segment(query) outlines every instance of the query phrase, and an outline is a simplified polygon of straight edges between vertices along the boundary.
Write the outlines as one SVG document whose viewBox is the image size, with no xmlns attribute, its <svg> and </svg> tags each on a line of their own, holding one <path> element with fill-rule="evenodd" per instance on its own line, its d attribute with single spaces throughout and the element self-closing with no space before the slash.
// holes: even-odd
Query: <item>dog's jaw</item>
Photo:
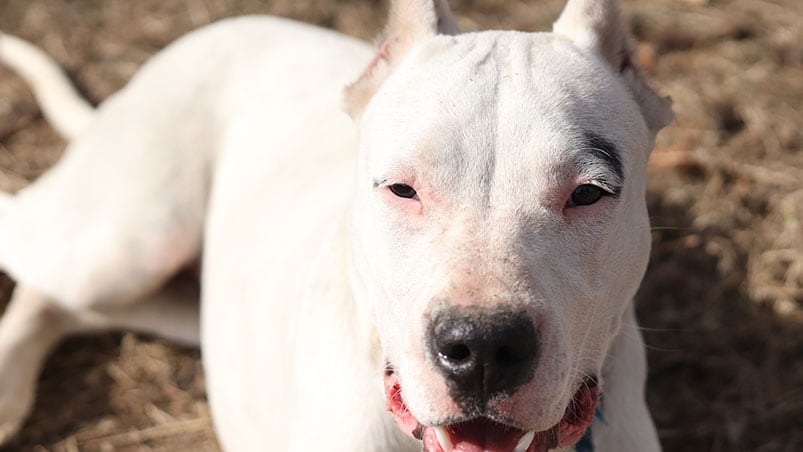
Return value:
<svg viewBox="0 0 803 452">
<path fill-rule="evenodd" d="M 581 383 L 568 405 L 560 422 L 546 430 L 525 430 L 484 417 L 476 417 L 458 422 L 448 422 L 441 425 L 422 425 L 409 410 L 404 400 L 401 386 L 395 373 L 390 368 L 386 371 L 384 380 L 387 406 L 398 426 L 404 433 L 423 441 L 423 452 L 540 452 L 555 448 L 568 447 L 578 442 L 592 422 L 599 397 L 599 388 L 595 379 L 589 379 Z"/>
</svg>

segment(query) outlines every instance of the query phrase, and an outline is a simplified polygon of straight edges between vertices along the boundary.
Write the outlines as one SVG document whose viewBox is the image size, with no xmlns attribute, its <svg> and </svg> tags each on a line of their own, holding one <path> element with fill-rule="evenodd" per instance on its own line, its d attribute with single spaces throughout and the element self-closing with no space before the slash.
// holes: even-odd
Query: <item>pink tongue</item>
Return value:
<svg viewBox="0 0 803 452">
<path fill-rule="evenodd" d="M 450 425 L 446 428 L 457 451 L 466 452 L 508 452 L 512 451 L 525 432 L 487 420 L 480 419 L 473 421 Z"/>
<path fill-rule="evenodd" d="M 474 421 L 453 426 L 446 427 L 450 441 L 453 445 L 452 452 L 512 452 L 526 432 L 486 421 Z M 550 441 L 550 438 L 555 438 L 550 430 L 536 433 L 526 452 L 546 452 L 549 444 L 554 444 L 554 440 Z M 423 433 L 424 452 L 445 452 L 441 446 L 434 428 L 428 426 Z"/>
</svg>

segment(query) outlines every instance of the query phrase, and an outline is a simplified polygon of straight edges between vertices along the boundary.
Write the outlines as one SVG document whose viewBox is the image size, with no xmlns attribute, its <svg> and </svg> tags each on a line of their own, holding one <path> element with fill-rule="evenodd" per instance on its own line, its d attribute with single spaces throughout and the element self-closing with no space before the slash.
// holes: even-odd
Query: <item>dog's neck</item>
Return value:
<svg viewBox="0 0 803 452">
<path fill-rule="evenodd" d="M 623 314 L 622 325 L 609 350 L 602 372 L 602 383 L 603 393 L 598 412 L 591 427 L 591 450 L 621 450 L 660 451 L 660 446 L 656 441 L 657 435 L 647 407 L 644 392 L 647 375 L 647 363 L 643 339 L 635 315 L 635 309 L 632 302 Z"/>
</svg>

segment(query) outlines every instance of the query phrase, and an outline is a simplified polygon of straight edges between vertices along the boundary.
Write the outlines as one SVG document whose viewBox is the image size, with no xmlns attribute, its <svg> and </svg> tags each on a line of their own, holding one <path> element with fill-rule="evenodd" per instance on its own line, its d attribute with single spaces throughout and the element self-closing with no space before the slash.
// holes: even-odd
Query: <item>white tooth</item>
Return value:
<svg viewBox="0 0 803 452">
<path fill-rule="evenodd" d="M 519 441 L 513 452 L 526 452 L 529 447 L 533 441 L 535 437 L 535 431 L 530 431 L 523 436 Z"/>
<path fill-rule="evenodd" d="M 438 440 L 444 452 L 452 452 L 453 448 L 453 445 L 449 436 L 444 427 L 433 427 Z"/>
</svg>

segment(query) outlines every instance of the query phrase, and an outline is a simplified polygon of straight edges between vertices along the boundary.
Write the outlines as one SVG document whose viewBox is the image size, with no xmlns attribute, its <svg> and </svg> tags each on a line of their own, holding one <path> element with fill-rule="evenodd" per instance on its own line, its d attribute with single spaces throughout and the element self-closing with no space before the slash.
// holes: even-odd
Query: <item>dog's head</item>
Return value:
<svg viewBox="0 0 803 452">
<path fill-rule="evenodd" d="M 401 429 L 424 440 L 426 450 L 534 451 L 576 443 L 592 419 L 598 393 L 598 379 L 609 344 L 619 329 L 621 316 L 643 277 L 651 241 L 645 202 L 645 165 L 657 131 L 672 119 L 668 104 L 643 83 L 631 59 L 630 44 L 613 1 L 571 0 L 550 33 L 488 32 L 461 33 L 443 0 L 400 0 L 392 3 L 390 24 L 380 50 L 361 78 L 346 91 L 349 109 L 360 125 L 359 183 L 352 231 L 357 283 L 369 304 L 388 364 L 385 381 L 388 405 Z"/>
</svg>

